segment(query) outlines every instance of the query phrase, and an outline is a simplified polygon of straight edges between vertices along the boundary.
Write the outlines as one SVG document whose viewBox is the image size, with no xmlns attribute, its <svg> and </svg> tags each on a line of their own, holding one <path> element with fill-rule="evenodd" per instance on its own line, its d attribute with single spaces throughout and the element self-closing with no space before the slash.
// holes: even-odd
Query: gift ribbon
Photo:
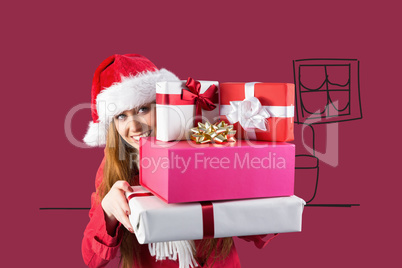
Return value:
<svg viewBox="0 0 402 268">
<path fill-rule="evenodd" d="M 255 244 L 257 248 L 261 249 L 263 248 L 271 241 L 276 237 L 278 236 L 278 233 L 276 233 L 266 241 L 263 241 L 262 239 L 258 241 L 255 241 Z"/>
<path fill-rule="evenodd" d="M 198 122 L 202 122 L 201 118 L 202 114 L 202 109 L 209 111 L 214 110 L 217 106 L 213 103 L 213 99 L 217 92 L 217 88 L 215 85 L 211 85 L 204 93 L 200 94 L 201 86 L 201 82 L 197 81 L 190 77 L 189 77 L 186 83 L 186 86 L 189 90 L 182 89 L 182 93 L 181 98 L 184 100 L 193 101 L 196 106 L 196 112 L 194 122 L 194 126 L 198 126 Z"/>
<path fill-rule="evenodd" d="M 226 116 L 230 123 L 233 124 L 239 122 L 240 124 L 247 133 L 248 138 L 252 140 L 256 140 L 256 136 L 255 131 L 256 128 L 260 129 L 264 131 L 269 131 L 266 127 L 266 119 L 270 117 L 269 112 L 261 104 L 258 98 L 254 97 L 254 85 L 259 82 L 253 82 L 249 83 L 245 83 L 245 99 L 242 101 L 230 101 L 231 110 Z"/>
<path fill-rule="evenodd" d="M 203 229 L 203 239 L 212 238 L 214 238 L 214 221 L 213 206 L 212 202 L 208 201 L 202 201 L 204 202 L 200 202 L 200 203 L 202 207 L 202 211 Z"/>
<path fill-rule="evenodd" d="M 214 238 L 214 219 L 213 206 L 212 202 L 208 201 L 203 201 L 201 202 L 200 202 L 202 209 L 203 232 L 203 239 L 210 238 Z M 128 202 L 129 201 L 133 198 L 137 197 L 141 197 L 154 196 L 152 193 L 148 192 L 149 193 L 136 193 L 130 194 L 127 198 Z"/>
<path fill-rule="evenodd" d="M 156 93 L 156 104 L 161 105 L 194 105 L 194 100 L 186 100 L 182 99 L 181 92 L 180 94 L 176 94 L 172 93 L 173 94 L 168 94 Z M 215 105 L 219 103 L 218 95 L 217 94 L 213 96 L 212 101 Z"/>
<path fill-rule="evenodd" d="M 148 192 L 149 193 L 134 193 L 128 196 L 127 199 L 129 202 L 132 198 L 136 197 L 140 197 L 153 196 L 153 194 Z"/>
</svg>

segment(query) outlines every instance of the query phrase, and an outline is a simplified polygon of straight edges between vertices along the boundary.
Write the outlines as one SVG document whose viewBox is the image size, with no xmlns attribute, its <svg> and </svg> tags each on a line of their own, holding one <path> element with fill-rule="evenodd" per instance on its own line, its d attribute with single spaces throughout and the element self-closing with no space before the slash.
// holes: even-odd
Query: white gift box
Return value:
<svg viewBox="0 0 402 268">
<path fill-rule="evenodd" d="M 181 82 L 160 82 L 156 83 L 156 118 L 157 132 L 156 139 L 163 141 L 183 140 L 190 139 L 190 129 L 194 126 L 194 118 L 196 114 L 196 106 L 194 101 L 186 100 L 182 98 L 182 91 L 184 90 L 189 91 L 186 85 L 186 81 L 182 80 Z M 214 95 L 213 102 L 216 106 L 216 108 L 212 110 L 202 110 L 202 121 L 205 122 L 207 120 L 213 123 L 219 119 L 219 102 L 218 91 Z M 215 81 L 199 81 L 201 85 L 199 94 L 202 95 L 213 85 L 219 88 L 219 82 Z"/>
<path fill-rule="evenodd" d="M 134 193 L 127 193 L 131 213 L 129 219 L 140 244 L 148 243 L 185 240 L 196 240 L 206 238 L 210 233 L 212 227 L 213 237 L 218 238 L 224 237 L 256 235 L 276 233 L 297 232 L 301 232 L 302 214 L 305 201 L 296 196 L 252 199 L 210 202 L 213 208 L 211 212 L 211 206 L 207 204 L 205 207 L 200 203 L 167 204 L 141 186 L 134 186 Z M 204 231 L 210 232 L 206 235 Z"/>
</svg>

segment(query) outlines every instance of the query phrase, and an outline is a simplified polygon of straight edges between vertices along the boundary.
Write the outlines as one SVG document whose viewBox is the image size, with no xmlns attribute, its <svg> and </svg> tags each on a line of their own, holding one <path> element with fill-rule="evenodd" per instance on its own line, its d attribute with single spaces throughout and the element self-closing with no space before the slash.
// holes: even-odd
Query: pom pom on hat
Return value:
<svg viewBox="0 0 402 268">
<path fill-rule="evenodd" d="M 114 116 L 118 115 L 124 111 L 139 107 L 144 104 L 155 101 L 156 95 L 156 83 L 163 81 L 180 81 L 178 77 L 166 69 L 158 69 L 153 63 L 143 56 L 136 54 L 128 54 L 124 55 L 113 55 L 102 62 L 96 70 L 93 79 L 91 95 L 91 111 L 93 121 L 89 123 L 87 132 L 83 140 L 88 146 L 101 146 L 106 144 L 106 138 L 108 127 Z"/>
</svg>

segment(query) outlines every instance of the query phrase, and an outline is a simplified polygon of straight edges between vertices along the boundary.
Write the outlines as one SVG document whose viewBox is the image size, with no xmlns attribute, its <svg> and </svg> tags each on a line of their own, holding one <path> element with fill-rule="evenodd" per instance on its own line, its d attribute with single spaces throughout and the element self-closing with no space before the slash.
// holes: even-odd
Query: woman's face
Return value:
<svg viewBox="0 0 402 268">
<path fill-rule="evenodd" d="M 120 135 L 126 142 L 132 146 L 137 149 L 139 148 L 139 138 L 141 137 L 156 136 L 155 111 L 155 103 L 149 103 L 137 108 L 125 111 L 114 117 L 114 122 L 117 130 Z"/>
</svg>

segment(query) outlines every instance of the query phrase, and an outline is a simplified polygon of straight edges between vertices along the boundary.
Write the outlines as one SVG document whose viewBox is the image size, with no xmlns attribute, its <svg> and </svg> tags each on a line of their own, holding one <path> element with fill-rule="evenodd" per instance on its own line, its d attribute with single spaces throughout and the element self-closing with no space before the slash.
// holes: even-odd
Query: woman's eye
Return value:
<svg viewBox="0 0 402 268">
<path fill-rule="evenodd" d="M 120 120 L 124 120 L 126 117 L 126 115 L 125 114 L 121 114 L 117 116 L 116 115 L 116 119 Z"/>
<path fill-rule="evenodd" d="M 150 108 L 145 106 L 146 107 L 141 107 L 138 111 L 138 113 L 144 113 L 148 112 Z"/>
</svg>

